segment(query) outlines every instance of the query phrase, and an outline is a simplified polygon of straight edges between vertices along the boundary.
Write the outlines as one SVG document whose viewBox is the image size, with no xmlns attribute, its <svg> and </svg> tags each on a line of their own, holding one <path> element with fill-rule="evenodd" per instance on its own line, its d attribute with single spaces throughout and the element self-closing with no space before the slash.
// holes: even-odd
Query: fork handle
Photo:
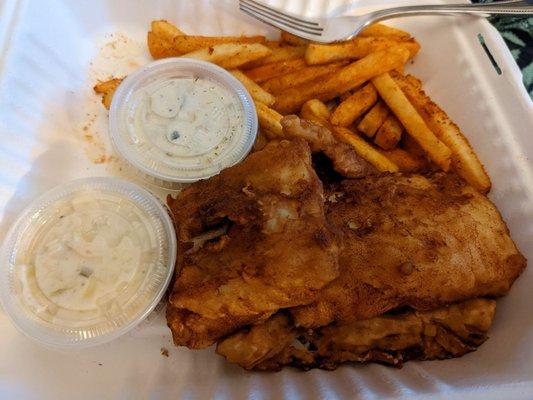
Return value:
<svg viewBox="0 0 533 400">
<path fill-rule="evenodd" d="M 455 4 L 408 6 L 397 7 L 383 10 L 375 11 L 372 18 L 375 22 L 387 19 L 404 16 L 415 15 L 450 14 L 469 14 L 486 16 L 500 14 L 518 14 L 523 15 L 528 14 L 533 15 L 533 0 L 511 0 L 509 1 L 502 1 L 494 3 L 470 4 Z"/>
</svg>

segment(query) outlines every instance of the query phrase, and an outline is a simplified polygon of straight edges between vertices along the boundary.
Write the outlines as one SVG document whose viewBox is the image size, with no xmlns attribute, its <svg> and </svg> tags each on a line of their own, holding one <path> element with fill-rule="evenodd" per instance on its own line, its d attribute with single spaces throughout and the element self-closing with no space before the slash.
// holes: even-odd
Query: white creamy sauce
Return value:
<svg viewBox="0 0 533 400">
<path fill-rule="evenodd" d="M 133 145 L 137 147 L 137 152 L 141 152 L 156 163 L 163 163 L 167 168 L 189 166 L 195 167 L 215 163 L 224 156 L 245 132 L 244 115 L 239 99 L 222 85 L 206 79 L 183 77 L 153 82 L 132 94 L 130 111 L 127 123 Z"/>
<path fill-rule="evenodd" d="M 97 198 L 79 195 L 69 200 L 58 203 L 54 220 L 48 223 L 46 228 L 33 240 L 34 244 L 29 248 L 16 269 L 20 285 L 20 296 L 23 303 L 45 320 L 54 321 L 60 320 L 64 323 L 76 325 L 76 318 L 89 319 L 115 312 L 125 305 L 138 289 L 154 264 L 155 234 L 148 218 L 144 213 L 128 201 L 102 195 Z"/>
</svg>

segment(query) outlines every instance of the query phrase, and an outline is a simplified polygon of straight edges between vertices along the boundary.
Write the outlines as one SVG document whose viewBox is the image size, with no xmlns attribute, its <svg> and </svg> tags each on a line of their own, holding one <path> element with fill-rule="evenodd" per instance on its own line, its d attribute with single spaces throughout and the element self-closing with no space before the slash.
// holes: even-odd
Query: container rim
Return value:
<svg viewBox="0 0 533 400">
<path fill-rule="evenodd" d="M 106 343 L 124 335 L 144 320 L 154 309 L 162 299 L 172 279 L 176 261 L 177 241 L 173 223 L 167 208 L 152 194 L 145 189 L 133 183 L 114 177 L 91 177 L 73 180 L 50 189 L 31 202 L 16 219 L 9 229 L 0 248 L 0 302 L 9 319 L 18 330 L 31 339 L 41 344 L 54 348 L 84 348 Z M 143 209 L 150 207 L 154 214 L 161 222 L 167 242 L 167 270 L 164 278 L 155 292 L 151 301 L 139 311 L 138 315 L 116 329 L 100 335 L 80 340 L 74 340 L 70 339 L 62 340 L 50 334 L 50 327 L 40 326 L 41 332 L 30 332 L 29 330 L 40 324 L 30 320 L 27 316 L 17 313 L 16 306 L 12 304 L 12 291 L 9 285 L 9 281 L 11 264 L 10 260 L 15 246 L 24 232 L 32 223 L 32 217 L 35 213 L 44 210 L 63 198 L 87 187 L 97 190 L 100 189 L 114 191 L 118 195 L 129 193 L 137 195 L 146 205 L 142 205 L 130 196 L 127 198 Z"/>
<path fill-rule="evenodd" d="M 189 177 L 185 176 L 181 177 L 175 175 L 157 171 L 146 165 L 126 150 L 126 144 L 121 137 L 121 114 L 132 91 L 140 81 L 150 75 L 156 75 L 175 68 L 185 68 L 191 71 L 200 71 L 208 73 L 211 79 L 222 84 L 238 98 L 244 110 L 245 134 L 243 146 L 239 153 L 226 168 L 241 162 L 251 150 L 255 141 L 258 130 L 258 117 L 253 99 L 242 83 L 229 72 L 215 64 L 200 60 L 183 57 L 171 57 L 148 63 L 126 77 L 121 83 L 114 94 L 109 113 L 109 124 L 111 143 L 116 152 L 126 161 L 147 177 L 172 183 L 189 183 L 208 178 L 219 173 L 224 168 L 213 170 L 203 174 L 200 168 L 197 173 Z"/>
</svg>

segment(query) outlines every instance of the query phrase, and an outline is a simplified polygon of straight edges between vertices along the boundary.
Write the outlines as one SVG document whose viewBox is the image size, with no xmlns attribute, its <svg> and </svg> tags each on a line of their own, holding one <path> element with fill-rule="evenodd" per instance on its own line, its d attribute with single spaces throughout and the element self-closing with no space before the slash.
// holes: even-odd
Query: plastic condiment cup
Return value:
<svg viewBox="0 0 533 400">
<path fill-rule="evenodd" d="M 16 327 L 31 338 L 51 347 L 77 348 L 105 343 L 122 335 L 138 325 L 159 303 L 171 280 L 176 258 L 176 239 L 172 221 L 166 208 L 150 193 L 134 184 L 114 178 L 90 178 L 73 181 L 52 189 L 34 201 L 20 216 L 8 232 L 0 253 L 0 299 L 5 310 Z M 109 290 L 101 292 L 90 302 L 84 303 L 87 293 L 84 279 L 94 273 L 94 284 L 101 282 L 100 277 L 106 277 L 110 254 L 107 245 L 115 248 L 126 236 L 132 253 L 140 254 L 136 262 L 120 264 L 118 284 Z M 66 276 L 73 271 L 79 290 L 75 293 L 77 302 L 65 303 L 62 293 L 51 292 L 57 276 Z M 79 271 L 69 268 L 79 263 L 68 263 L 67 253 L 77 261 L 77 244 L 88 250 L 89 263 Z M 96 246 L 103 248 L 95 262 L 90 249 Z M 84 217 L 83 231 L 72 232 L 73 228 Z M 48 240 L 55 232 L 66 232 L 60 239 Z M 54 263 L 43 257 L 43 251 L 54 255 Z M 120 250 L 117 258 L 128 261 L 128 255 Z M 119 221 L 120 229 L 114 227 L 110 221 Z M 91 269 L 98 262 L 99 274 Z M 39 270 L 37 266 L 47 262 L 46 266 Z M 64 270 L 57 267 L 66 261 Z M 113 282 L 114 274 L 107 282 Z M 48 268 L 55 271 L 50 275 Z M 95 244 L 97 235 L 100 240 Z M 41 257 L 38 265 L 37 256 Z"/>
<path fill-rule="evenodd" d="M 256 138 L 258 126 L 256 110 L 252 98 L 242 84 L 227 71 L 211 63 L 187 58 L 169 58 L 148 64 L 128 76 L 119 86 L 114 95 L 109 116 L 111 140 L 116 152 L 152 183 L 169 188 L 179 187 L 181 183 L 192 182 L 218 174 L 221 170 L 240 162 L 250 151 Z M 160 83 L 181 78 L 192 78 L 210 81 L 225 89 L 236 101 L 240 108 L 239 112 L 242 118 L 242 131 L 229 134 L 216 148 L 203 153 L 199 152 L 173 157 L 168 156 L 174 145 L 165 134 L 158 138 L 139 139 L 135 131 L 136 111 L 140 106 L 139 93 L 149 96 L 151 93 L 144 93 Z M 159 139 L 159 145 L 153 144 Z M 162 148 L 161 143 L 167 146 Z"/>
</svg>

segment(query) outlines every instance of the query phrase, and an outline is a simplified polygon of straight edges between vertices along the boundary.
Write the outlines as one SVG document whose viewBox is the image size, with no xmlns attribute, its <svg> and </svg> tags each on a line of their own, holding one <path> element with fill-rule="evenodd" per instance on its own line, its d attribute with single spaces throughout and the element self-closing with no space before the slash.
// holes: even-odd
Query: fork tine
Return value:
<svg viewBox="0 0 533 400">
<path fill-rule="evenodd" d="M 308 31 L 312 31 L 321 32 L 322 28 L 319 26 L 312 26 L 300 23 L 298 21 L 286 18 L 279 14 L 275 11 L 270 11 L 263 8 L 260 8 L 253 5 L 248 1 L 244 0 L 240 0 L 240 5 L 247 8 L 255 13 L 263 16 L 266 18 L 270 18 L 289 25 Z"/>
<path fill-rule="evenodd" d="M 277 8 L 259 2 L 254 0 L 240 0 L 240 3 L 243 3 L 255 8 L 258 8 L 270 14 L 274 13 L 275 15 L 301 25 L 306 25 L 310 28 L 319 27 L 319 23 L 315 21 L 310 20 L 301 18 L 297 16 L 283 11 Z"/>
<path fill-rule="evenodd" d="M 318 27 L 310 28 L 302 25 L 298 25 L 293 22 L 288 21 L 282 18 L 262 11 L 241 2 L 240 9 L 255 18 L 261 20 L 261 21 L 274 26 L 281 29 L 291 29 L 295 31 L 294 34 L 298 35 L 298 32 L 305 33 L 313 35 L 320 36 L 323 30 L 322 28 Z"/>
<path fill-rule="evenodd" d="M 321 36 L 321 31 L 311 31 L 305 28 L 298 27 L 284 21 L 276 19 L 252 9 L 248 8 L 247 6 L 241 5 L 240 10 L 254 18 L 279 29 L 282 29 L 288 32 L 304 38 L 312 40 Z"/>
</svg>

